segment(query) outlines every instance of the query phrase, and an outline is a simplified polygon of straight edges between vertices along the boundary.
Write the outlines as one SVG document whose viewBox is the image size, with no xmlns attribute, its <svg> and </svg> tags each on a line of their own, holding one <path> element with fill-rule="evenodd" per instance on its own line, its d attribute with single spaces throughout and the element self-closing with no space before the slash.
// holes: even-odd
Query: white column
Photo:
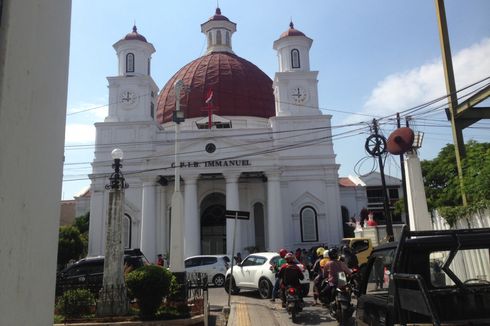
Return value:
<svg viewBox="0 0 490 326">
<path fill-rule="evenodd" d="M 184 176 L 185 183 L 184 196 L 184 258 L 200 254 L 201 237 L 200 236 L 200 219 L 198 214 L 197 191 L 197 182 L 198 176 Z"/>
<path fill-rule="evenodd" d="M 226 210 L 239 210 L 239 192 L 238 185 L 239 173 L 232 173 L 228 174 L 224 174 L 226 181 Z M 226 221 L 226 251 L 228 255 L 232 254 L 234 226 L 235 220 L 227 218 Z M 238 221 L 237 226 L 235 245 L 235 253 L 241 250 L 240 224 Z"/>
<path fill-rule="evenodd" d="M 289 222 L 282 219 L 281 193 L 280 180 L 280 172 L 267 172 L 266 175 L 268 179 L 267 184 L 267 209 L 268 231 L 268 251 L 276 251 L 284 246 L 284 232 L 283 223 Z"/>
<path fill-rule="evenodd" d="M 104 245 L 105 233 L 106 205 L 105 196 L 104 179 L 100 178 L 96 179 L 94 178 L 91 184 L 91 191 L 90 214 L 89 233 L 88 256 L 95 256 L 104 255 L 105 243 Z"/>
<path fill-rule="evenodd" d="M 168 219 L 167 212 L 168 214 L 167 203 L 167 186 L 161 186 L 159 188 L 160 208 L 159 213 L 157 217 L 157 231 L 158 229 L 157 238 L 157 254 L 165 255 L 168 250 L 168 238 L 169 240 L 168 233 Z"/>
<path fill-rule="evenodd" d="M 429 214 L 426 198 L 422 175 L 420 161 L 416 153 L 407 152 L 405 158 L 405 168 L 407 191 L 407 198 L 410 227 L 411 230 L 432 230 L 431 218 Z"/>
<path fill-rule="evenodd" d="M 141 250 L 148 260 L 153 264 L 156 260 L 156 196 L 155 181 L 152 179 L 144 179 L 142 185 L 142 211 L 141 234 L 140 246 Z"/>
</svg>

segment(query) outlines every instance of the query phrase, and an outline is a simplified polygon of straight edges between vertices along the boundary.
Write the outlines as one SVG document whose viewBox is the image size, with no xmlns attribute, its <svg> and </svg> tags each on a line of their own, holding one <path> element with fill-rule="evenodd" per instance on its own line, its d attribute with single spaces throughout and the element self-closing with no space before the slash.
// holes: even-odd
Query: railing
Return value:
<svg viewBox="0 0 490 326">
<path fill-rule="evenodd" d="M 204 314 L 204 322 L 205 326 L 207 326 L 208 322 L 209 314 L 209 303 L 208 282 L 207 273 L 188 273 L 187 275 L 188 301 L 190 308 L 192 314 Z"/>
</svg>

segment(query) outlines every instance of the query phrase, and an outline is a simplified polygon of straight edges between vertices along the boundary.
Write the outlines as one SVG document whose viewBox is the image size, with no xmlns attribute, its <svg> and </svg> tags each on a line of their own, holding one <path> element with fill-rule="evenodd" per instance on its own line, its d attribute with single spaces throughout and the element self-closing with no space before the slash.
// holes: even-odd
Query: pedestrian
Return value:
<svg viewBox="0 0 490 326">
<path fill-rule="evenodd" d="M 378 224 L 374 219 L 374 215 L 371 211 L 368 215 L 367 226 L 369 227 L 373 227 L 378 225 Z"/>
<path fill-rule="evenodd" d="M 237 265 L 241 263 L 242 261 L 241 253 L 239 251 L 234 258 Z"/>
<path fill-rule="evenodd" d="M 162 254 L 158 254 L 157 256 L 157 260 L 156 264 L 159 266 L 162 266 L 163 268 L 164 264 L 164 260 Z"/>
</svg>

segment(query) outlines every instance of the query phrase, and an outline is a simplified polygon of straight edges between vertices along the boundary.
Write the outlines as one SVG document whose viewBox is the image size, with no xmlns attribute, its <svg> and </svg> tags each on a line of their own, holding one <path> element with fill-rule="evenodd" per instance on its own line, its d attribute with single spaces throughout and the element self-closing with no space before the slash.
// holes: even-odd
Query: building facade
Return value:
<svg viewBox="0 0 490 326">
<path fill-rule="evenodd" d="M 109 112 L 104 121 L 96 124 L 96 145 L 91 184 L 89 255 L 98 255 L 104 252 L 104 227 L 108 206 L 108 191 L 104 188 L 111 170 L 111 151 L 116 147 L 124 151 L 123 172 L 130 187 L 125 190 L 124 242 L 126 247 L 139 247 L 151 262 L 159 253 L 167 254 L 170 246 L 172 215 L 171 199 L 174 190 L 175 146 L 175 124 L 173 117 L 178 95 L 185 120 L 180 125 L 179 152 L 184 203 L 184 255 L 231 253 L 234 220 L 225 219 L 225 210 L 250 211 L 250 219 L 237 221 L 236 249 L 245 253 L 252 250 L 277 250 L 281 248 L 309 247 L 321 243 L 337 244 L 342 236 L 342 224 L 338 172 L 331 136 L 331 116 L 322 114 L 318 106 L 317 71 L 310 70 L 309 53 L 313 41 L 292 25 L 273 42 L 279 61 L 279 69 L 273 80 L 252 63 L 236 55 L 232 48 L 232 37 L 237 25 L 223 15 L 218 7 L 215 14 L 200 26 L 207 40 L 207 52 L 178 71 L 160 90 L 151 77 L 151 57 L 156 49 L 136 29 L 114 44 L 119 64 L 119 75 L 109 77 Z M 176 96 L 174 85 L 177 80 L 183 80 L 185 91 Z"/>
</svg>

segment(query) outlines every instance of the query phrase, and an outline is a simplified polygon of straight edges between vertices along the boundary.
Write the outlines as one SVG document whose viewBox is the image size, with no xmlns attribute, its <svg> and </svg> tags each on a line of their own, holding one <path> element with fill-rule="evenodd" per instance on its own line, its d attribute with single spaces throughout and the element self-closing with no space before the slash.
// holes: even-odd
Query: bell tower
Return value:
<svg viewBox="0 0 490 326">
<path fill-rule="evenodd" d="M 302 32 L 294 28 L 292 21 L 288 30 L 281 34 L 278 40 L 273 43 L 273 49 L 277 51 L 279 63 L 279 70 L 275 75 L 273 85 L 276 102 L 276 116 L 293 116 L 320 115 L 321 113 L 318 108 L 317 71 L 310 71 L 309 53 L 313 40 L 309 38 Z"/>
<path fill-rule="evenodd" d="M 152 44 L 148 42 L 144 36 L 138 33 L 136 26 L 133 26 L 133 30 L 124 37 L 113 45 L 118 57 L 118 76 L 107 77 L 109 84 L 109 114 L 104 121 L 107 122 L 154 121 L 155 113 L 155 104 L 158 91 L 158 88 L 151 76 L 151 55 L 156 51 Z"/>
</svg>

